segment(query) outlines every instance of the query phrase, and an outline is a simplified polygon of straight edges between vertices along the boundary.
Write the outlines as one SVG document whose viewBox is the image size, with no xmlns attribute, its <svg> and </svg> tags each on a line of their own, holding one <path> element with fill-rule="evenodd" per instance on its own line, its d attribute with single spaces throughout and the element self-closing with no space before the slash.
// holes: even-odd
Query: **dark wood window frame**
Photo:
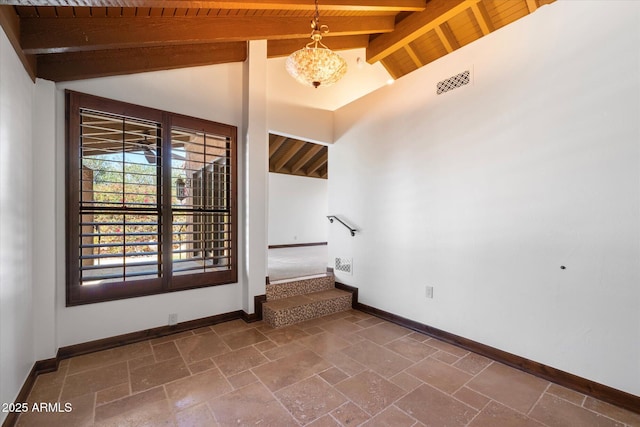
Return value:
<svg viewBox="0 0 640 427">
<path fill-rule="evenodd" d="M 238 259 L 237 198 L 237 128 L 233 126 L 66 90 L 66 306 L 72 306 L 233 283 L 237 282 Z M 158 262 L 157 277 L 128 278 L 124 272 L 122 281 L 107 281 L 89 285 L 82 283 L 82 279 L 85 247 L 99 245 L 86 245 L 84 198 L 83 134 L 81 116 L 86 110 L 158 124 L 156 159 L 155 167 L 158 171 L 157 189 L 150 207 L 143 212 L 153 212 L 157 208 L 157 222 L 155 226 L 159 237 L 155 245 Z M 213 196 L 223 200 L 221 205 L 212 206 L 210 210 L 196 205 L 194 196 L 190 212 L 175 205 L 176 180 L 172 175 L 172 149 L 174 129 L 192 131 L 198 135 L 215 135 L 223 146 L 214 148 L 225 151 L 224 166 L 217 164 L 215 170 L 226 174 L 222 188 L 212 180 Z M 210 238 L 224 236 L 224 246 L 222 250 L 217 246 L 207 251 L 200 251 L 202 257 L 210 256 L 202 263 L 206 266 L 217 262 L 219 258 L 225 258 L 224 266 L 215 270 L 206 268 L 201 272 L 182 271 L 174 275 L 172 270 L 177 252 L 196 253 L 196 249 L 176 251 L 172 244 L 176 234 L 173 215 L 182 215 L 188 218 L 198 218 L 198 227 L 202 229 L 202 217 L 215 218 L 217 222 L 224 217 L 224 223 L 216 223 L 208 229 L 214 230 L 196 235 Z M 128 242 L 122 238 L 122 265 L 126 264 Z M 127 182 L 122 182 L 122 207 L 126 208 Z M 207 166 L 207 149 L 205 145 L 203 165 Z M 125 212 L 121 216 L 132 215 Z M 195 227 L 192 236 L 196 236 Z"/>
</svg>

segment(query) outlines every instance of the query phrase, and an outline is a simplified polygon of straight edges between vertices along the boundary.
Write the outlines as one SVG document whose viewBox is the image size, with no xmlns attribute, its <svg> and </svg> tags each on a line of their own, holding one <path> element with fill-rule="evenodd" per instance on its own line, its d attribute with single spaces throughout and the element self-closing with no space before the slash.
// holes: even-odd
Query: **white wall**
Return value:
<svg viewBox="0 0 640 427">
<path fill-rule="evenodd" d="M 56 85 L 56 152 L 57 156 L 55 177 L 41 177 L 45 179 L 56 179 L 56 217 L 57 231 L 55 243 L 58 255 L 56 276 L 57 300 L 56 304 L 57 344 L 60 347 L 168 324 L 168 313 L 177 313 L 179 322 L 200 318 L 242 309 L 242 283 L 234 284 L 72 307 L 65 307 L 64 230 L 64 89 L 68 89 L 234 125 L 238 127 L 239 144 L 243 144 L 242 127 L 242 80 L 243 70 L 241 62 L 230 64 L 94 79 Z M 42 212 L 43 219 L 47 219 L 49 212 Z M 243 257 L 241 245 L 238 256 Z M 239 210 L 245 206 L 241 200 Z M 239 175 L 244 168 L 240 166 Z"/>
<path fill-rule="evenodd" d="M 55 279 L 61 254 L 57 254 L 56 237 L 57 228 L 56 217 L 56 171 L 58 167 L 63 168 L 63 165 L 57 166 L 55 162 L 56 157 L 55 130 L 55 83 L 37 78 L 35 87 L 32 126 L 33 162 L 30 166 L 34 182 L 32 202 L 34 214 L 31 226 L 33 235 L 33 259 L 37 261 L 37 267 L 33 268 L 33 308 L 34 330 L 34 347 L 36 360 L 51 358 L 57 350 L 55 314 L 56 306 L 56 283 Z"/>
<path fill-rule="evenodd" d="M 333 126 L 333 111 L 386 84 L 391 77 L 380 63 L 368 64 L 365 60 L 366 54 L 365 49 L 352 49 L 338 52 L 347 61 L 347 73 L 340 81 L 331 86 L 317 89 L 299 84 L 287 73 L 285 67 L 286 57 L 268 59 L 266 72 L 267 80 L 268 124 L 270 132 L 297 138 L 303 138 L 308 141 L 329 144 L 334 143 Z"/>
<path fill-rule="evenodd" d="M 333 111 L 354 100 L 386 84 L 390 76 L 381 63 L 366 64 L 366 52 L 364 48 L 337 51 L 347 62 L 347 72 L 341 80 L 330 86 L 318 88 L 303 85 L 297 82 L 287 73 L 285 65 L 287 57 L 271 58 L 267 64 L 267 80 L 269 91 L 269 103 L 292 104 L 296 106 L 329 111 Z M 331 49 L 331 39 L 326 39 L 327 46 Z"/>
<path fill-rule="evenodd" d="M 355 274 L 337 279 L 359 287 L 361 302 L 640 396 L 640 164 L 640 3 L 623 1 L 571 2 L 557 1 L 514 23 L 335 112 L 336 142 L 330 148 L 329 210 L 350 220 L 361 231 L 354 239 L 336 228 L 329 228 L 329 255 L 353 258 Z M 475 83 L 436 97 L 435 84 L 472 66 Z M 425 299 L 425 285 L 434 285 L 434 299 Z"/>
<path fill-rule="evenodd" d="M 286 103 L 276 102 L 268 98 L 268 109 L 267 114 L 268 128 L 272 133 L 295 138 L 303 138 L 307 141 L 326 144 L 333 143 L 334 139 L 333 130 L 334 124 L 332 111 L 306 107 L 298 105 L 294 103 Z M 290 83 L 299 84 L 292 79 Z M 274 90 L 269 90 L 270 94 Z"/>
<path fill-rule="evenodd" d="M 33 335 L 32 302 L 33 282 L 31 268 L 33 263 L 32 228 L 32 131 L 33 85 L 4 32 L 0 30 L 0 363 L 0 401 L 9 403 L 14 401 L 35 361 Z M 0 411 L 0 423 L 6 418 L 6 413 Z"/>
<path fill-rule="evenodd" d="M 326 179 L 315 178 L 273 173 L 269 173 L 269 204 L 268 215 L 269 245 L 301 244 L 323 242 L 327 242 L 327 227 L 329 223 L 326 217 L 328 205 L 327 192 L 328 185 Z"/>
<path fill-rule="evenodd" d="M 247 59 L 244 63 L 243 95 L 244 101 L 243 117 L 244 121 L 243 131 L 245 141 L 242 154 L 243 162 L 246 167 L 242 177 L 242 206 L 245 237 L 243 241 L 246 257 L 243 264 L 246 279 L 243 288 L 243 309 L 250 314 L 254 311 L 253 296 L 265 294 L 267 270 L 267 214 L 268 192 L 266 177 L 268 173 L 268 149 L 269 143 L 267 127 L 267 86 L 266 82 L 267 50 L 266 40 L 249 42 Z"/>
</svg>

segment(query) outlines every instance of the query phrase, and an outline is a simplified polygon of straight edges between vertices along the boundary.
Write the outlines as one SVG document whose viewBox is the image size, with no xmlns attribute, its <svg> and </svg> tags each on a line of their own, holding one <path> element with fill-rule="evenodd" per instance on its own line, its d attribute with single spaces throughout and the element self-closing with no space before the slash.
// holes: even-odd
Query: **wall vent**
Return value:
<svg viewBox="0 0 640 427">
<path fill-rule="evenodd" d="M 470 83 L 470 70 L 466 70 L 466 71 L 439 82 L 437 84 L 437 95 L 450 91 Z"/>
<path fill-rule="evenodd" d="M 340 258 L 336 257 L 335 262 L 334 269 L 341 272 L 346 273 L 350 275 L 352 274 L 352 259 L 346 258 Z"/>
</svg>

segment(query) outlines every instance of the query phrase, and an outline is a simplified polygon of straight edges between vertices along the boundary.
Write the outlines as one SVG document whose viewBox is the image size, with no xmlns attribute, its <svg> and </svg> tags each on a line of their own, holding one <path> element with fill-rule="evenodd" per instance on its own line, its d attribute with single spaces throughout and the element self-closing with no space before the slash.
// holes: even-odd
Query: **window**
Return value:
<svg viewBox="0 0 640 427">
<path fill-rule="evenodd" d="M 67 162 L 66 166 L 67 240 L 67 305 L 76 305 L 237 282 L 237 195 L 236 127 L 68 91 L 67 96 Z"/>
</svg>

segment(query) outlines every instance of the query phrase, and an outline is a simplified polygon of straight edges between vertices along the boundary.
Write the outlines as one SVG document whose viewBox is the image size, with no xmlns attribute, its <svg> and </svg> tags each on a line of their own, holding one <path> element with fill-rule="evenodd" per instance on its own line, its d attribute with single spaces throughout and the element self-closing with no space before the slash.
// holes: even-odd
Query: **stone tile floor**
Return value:
<svg viewBox="0 0 640 427">
<path fill-rule="evenodd" d="M 417 426 L 549 426 L 640 426 L 640 416 L 511 368 L 483 357 L 360 312 L 351 310 L 282 329 L 274 329 L 261 322 L 247 324 L 238 320 L 73 358 L 62 362 L 58 371 L 38 376 L 28 402 L 70 402 L 73 411 L 65 413 L 24 413 L 18 420 L 18 426 L 206 426 Z"/>
</svg>

